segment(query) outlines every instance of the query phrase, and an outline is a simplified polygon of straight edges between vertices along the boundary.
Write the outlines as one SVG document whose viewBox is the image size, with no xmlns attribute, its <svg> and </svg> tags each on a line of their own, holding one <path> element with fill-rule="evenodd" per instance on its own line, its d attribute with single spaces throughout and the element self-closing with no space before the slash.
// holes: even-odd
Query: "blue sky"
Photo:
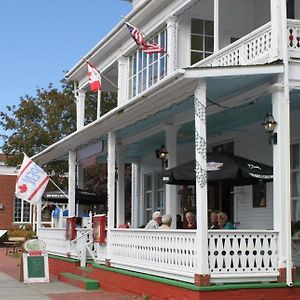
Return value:
<svg viewBox="0 0 300 300">
<path fill-rule="evenodd" d="M 22 95 L 36 96 L 36 87 L 48 87 L 49 83 L 53 83 L 54 87 L 60 88 L 60 81 L 64 76 L 64 71 L 68 71 L 93 47 L 109 32 L 118 24 L 122 16 L 127 15 L 131 9 L 131 4 L 123 0 L 9 0 L 1 1 L 0 20 L 1 52 L 0 59 L 0 111 L 6 111 L 6 105 L 18 104 Z M 0 137 L 0 146 L 4 143 Z M 0 127 L 0 134 L 4 132 Z"/>
</svg>

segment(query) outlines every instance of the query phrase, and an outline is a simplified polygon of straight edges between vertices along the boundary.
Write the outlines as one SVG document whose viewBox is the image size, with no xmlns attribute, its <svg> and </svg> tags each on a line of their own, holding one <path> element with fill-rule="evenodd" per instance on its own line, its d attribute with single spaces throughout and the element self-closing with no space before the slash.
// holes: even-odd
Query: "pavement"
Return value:
<svg viewBox="0 0 300 300">
<path fill-rule="evenodd" d="M 48 299 L 57 300 L 86 300 L 90 299 L 113 300 L 142 300 L 142 297 L 127 295 L 123 295 L 116 293 L 104 291 L 103 290 L 91 291 L 84 290 L 74 286 L 60 282 L 54 278 L 50 278 L 50 282 L 42 283 L 25 283 L 19 280 L 20 278 L 20 266 L 21 258 L 10 254 L 6 255 L 6 247 L 0 247 L 0 300 L 13 300 L 17 299 L 26 300 L 50 300 Z"/>
</svg>

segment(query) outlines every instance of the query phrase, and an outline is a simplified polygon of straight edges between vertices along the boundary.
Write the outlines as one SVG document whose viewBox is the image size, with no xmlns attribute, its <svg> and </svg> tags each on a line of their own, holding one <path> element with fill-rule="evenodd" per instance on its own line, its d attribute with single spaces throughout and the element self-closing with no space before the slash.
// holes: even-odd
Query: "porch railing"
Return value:
<svg viewBox="0 0 300 300">
<path fill-rule="evenodd" d="M 201 245 L 196 245 L 196 230 L 163 230 L 127 229 L 115 229 L 110 231 L 109 252 L 107 246 L 87 243 L 93 253 L 88 249 L 87 254 L 91 254 L 96 262 L 100 263 L 109 258 L 112 266 L 149 274 L 190 282 L 194 282 L 194 275 L 197 271 L 196 260 L 197 256 L 201 250 Z M 270 230 L 260 230 L 252 231 L 248 230 L 216 231 L 208 230 L 208 262 L 212 282 L 235 282 L 275 280 L 278 274 L 277 268 L 278 260 L 278 247 L 277 243 L 278 233 Z M 61 229 L 47 229 L 42 231 L 41 239 L 45 241 L 49 252 L 55 254 L 66 256 L 69 246 L 68 241 L 63 241 Z M 76 257 L 76 247 L 71 247 L 72 257 Z M 60 237 L 55 233 L 59 231 Z"/>
<path fill-rule="evenodd" d="M 193 66 L 202 67 L 227 66 L 248 65 L 268 62 L 271 48 L 271 23 L 269 22 L 264 25 L 238 40 L 222 49 L 196 64 Z"/>
<path fill-rule="evenodd" d="M 265 277 L 272 273 L 277 274 L 278 257 L 277 248 L 278 250 L 277 241 L 278 232 L 272 231 L 267 231 L 263 230 L 257 231 L 243 231 L 239 230 L 225 231 L 218 231 L 209 231 L 208 237 L 209 261 L 209 265 L 211 277 L 216 279 L 224 276 L 228 278 L 237 276 L 244 277 Z"/>
<path fill-rule="evenodd" d="M 288 45 L 290 58 L 294 58 L 299 59 L 300 57 L 300 21 L 298 20 L 288 20 Z"/>
</svg>

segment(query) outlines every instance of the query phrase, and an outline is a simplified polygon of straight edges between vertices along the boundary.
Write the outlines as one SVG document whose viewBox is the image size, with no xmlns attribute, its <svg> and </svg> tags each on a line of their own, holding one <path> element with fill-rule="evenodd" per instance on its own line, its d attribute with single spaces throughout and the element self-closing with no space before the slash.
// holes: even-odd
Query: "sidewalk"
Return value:
<svg viewBox="0 0 300 300">
<path fill-rule="evenodd" d="M 45 300 L 49 299 L 56 300 L 86 300 L 90 299 L 113 300 L 141 300 L 142 297 L 122 295 L 115 293 L 100 290 L 98 291 L 87 291 L 61 282 L 53 279 L 48 283 L 34 283 L 26 284 L 23 282 L 19 281 L 20 271 L 20 258 L 17 258 L 10 255 L 6 255 L 6 248 L 0 248 L 0 300 L 13 300 L 17 299 L 28 300 Z"/>
</svg>

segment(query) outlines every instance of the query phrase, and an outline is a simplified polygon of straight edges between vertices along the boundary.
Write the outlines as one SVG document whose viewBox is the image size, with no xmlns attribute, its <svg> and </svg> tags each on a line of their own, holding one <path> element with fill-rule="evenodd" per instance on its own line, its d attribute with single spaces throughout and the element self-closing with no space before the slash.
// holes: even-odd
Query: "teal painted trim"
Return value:
<svg viewBox="0 0 300 300">
<path fill-rule="evenodd" d="M 282 288 L 288 288 L 285 283 L 252 283 L 232 284 L 214 285 L 206 287 L 198 287 L 191 283 L 184 282 L 160 277 L 136 272 L 118 268 L 110 267 L 106 267 L 106 266 L 93 263 L 93 267 L 107 271 L 118 273 L 129 276 L 139 278 L 156 282 L 170 285 L 195 291 L 217 291 L 228 290 L 251 289 L 259 289 Z M 298 281 L 294 283 L 294 287 L 300 287 L 300 282 Z"/>
<path fill-rule="evenodd" d="M 78 275 L 72 273 L 64 272 L 63 272 L 59 274 L 63 276 L 65 276 L 64 277 L 79 281 L 84 283 L 87 290 L 95 290 L 99 289 L 99 281 L 92 279 L 88 278 Z"/>
<path fill-rule="evenodd" d="M 68 258 L 64 257 L 51 254 L 49 254 L 48 257 L 51 258 L 59 260 L 68 261 L 66 262 L 71 262 L 75 263 L 80 261 L 79 260 L 71 258 Z"/>
</svg>

